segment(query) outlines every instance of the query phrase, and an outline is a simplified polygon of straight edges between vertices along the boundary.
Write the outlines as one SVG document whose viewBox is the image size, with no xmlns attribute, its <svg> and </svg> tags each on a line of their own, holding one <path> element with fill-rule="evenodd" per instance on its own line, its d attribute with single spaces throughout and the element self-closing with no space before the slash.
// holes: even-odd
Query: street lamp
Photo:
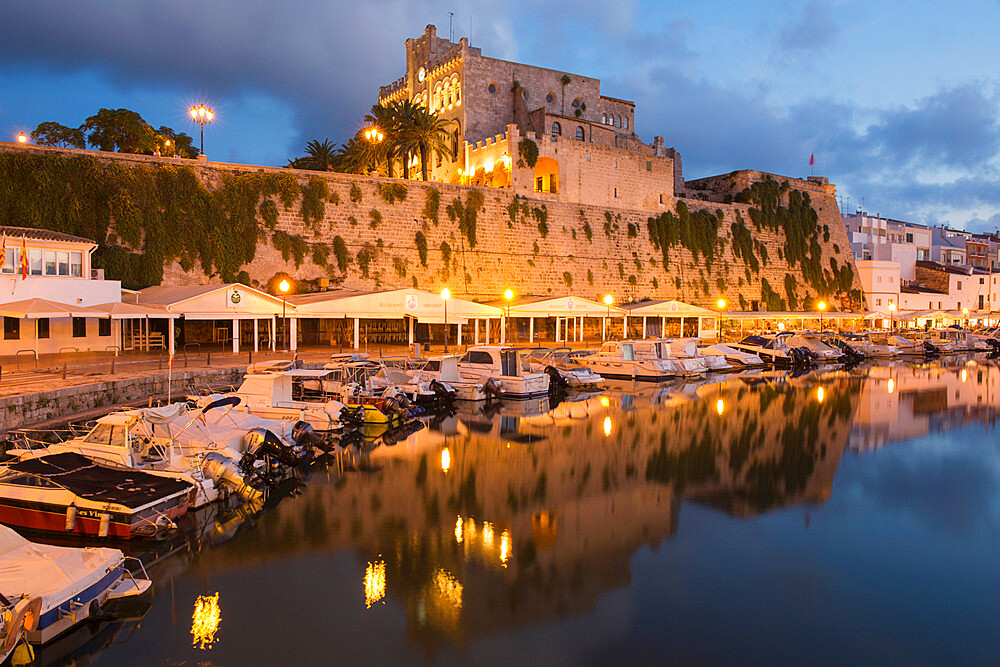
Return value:
<svg viewBox="0 0 1000 667">
<path fill-rule="evenodd" d="M 446 287 L 441 290 L 441 297 L 443 301 L 444 309 L 445 344 L 444 349 L 445 354 L 448 354 L 449 331 L 447 315 L 447 303 L 451 295 L 450 290 Z"/>
<path fill-rule="evenodd" d="M 27 143 L 28 139 L 28 136 L 24 133 L 22 132 L 17 134 L 17 142 L 23 144 Z"/>
<path fill-rule="evenodd" d="M 200 154 L 204 157 L 204 126 L 212 121 L 214 117 L 214 112 L 203 104 L 190 108 L 190 113 L 193 121 L 200 125 L 201 145 Z"/>
<path fill-rule="evenodd" d="M 723 318 L 722 314 L 726 306 L 726 301 L 721 297 L 717 302 L 717 306 L 720 312 L 718 332 L 718 339 L 721 344 L 722 336 L 723 322 Z"/>
<path fill-rule="evenodd" d="M 610 321 L 610 308 L 613 302 L 613 297 L 609 294 L 604 296 L 603 300 L 607 307 L 607 312 L 606 323 Z M 605 338 L 607 338 L 606 331 L 605 332 Z"/>
<path fill-rule="evenodd" d="M 823 301 L 818 302 L 818 308 L 820 312 L 820 319 L 819 317 L 820 325 L 820 333 L 824 332 L 823 331 L 823 313 L 828 305 Z"/>
<path fill-rule="evenodd" d="M 283 331 L 282 335 L 283 347 L 284 345 L 283 351 L 288 351 L 287 334 L 287 323 L 285 322 L 286 314 L 286 301 L 285 296 L 290 288 L 290 284 L 286 279 L 282 279 L 278 287 L 282 295 L 282 327 Z"/>
<path fill-rule="evenodd" d="M 504 312 L 504 335 L 505 339 L 508 328 L 508 324 L 510 307 L 510 303 L 515 296 L 513 290 L 509 288 L 507 288 L 504 293 L 504 298 L 506 301 Z"/>
<path fill-rule="evenodd" d="M 968 329 L 968 318 L 969 310 L 967 307 L 962 309 L 962 311 L 964 318 L 964 328 Z"/>
<path fill-rule="evenodd" d="M 371 127 L 365 131 L 364 135 L 367 140 L 373 143 L 381 143 L 384 139 L 384 134 L 375 127 Z"/>
<path fill-rule="evenodd" d="M 890 300 L 888 306 L 890 313 L 890 332 L 894 331 L 894 313 L 896 309 L 896 303 Z"/>
</svg>

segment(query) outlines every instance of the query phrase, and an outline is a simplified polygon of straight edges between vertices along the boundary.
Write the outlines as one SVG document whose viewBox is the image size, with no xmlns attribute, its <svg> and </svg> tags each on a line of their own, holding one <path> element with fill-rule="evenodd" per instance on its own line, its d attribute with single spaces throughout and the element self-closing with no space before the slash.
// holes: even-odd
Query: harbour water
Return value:
<svg viewBox="0 0 1000 667">
<path fill-rule="evenodd" d="M 1000 400 L 1000 368 L 995 360 L 962 357 L 926 364 L 833 369 L 800 375 L 768 373 L 658 386 L 620 385 L 574 400 L 504 404 L 484 414 L 462 409 L 399 442 L 306 471 L 295 489 L 256 514 L 240 508 L 211 508 L 170 540 L 132 545 L 156 583 L 150 603 L 123 611 L 118 623 L 85 628 L 39 653 L 42 664 L 89 657 L 95 664 L 453 664 L 764 663 L 997 663 L 996 619 L 1000 613 L 1000 445 L 995 420 Z"/>
</svg>

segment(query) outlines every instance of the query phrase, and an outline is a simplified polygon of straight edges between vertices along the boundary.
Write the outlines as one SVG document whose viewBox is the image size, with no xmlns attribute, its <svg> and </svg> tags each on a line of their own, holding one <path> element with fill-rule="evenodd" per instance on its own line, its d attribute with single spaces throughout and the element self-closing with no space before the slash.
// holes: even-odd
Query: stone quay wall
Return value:
<svg viewBox="0 0 1000 667">
<path fill-rule="evenodd" d="M 739 294 L 749 303 L 760 299 L 762 277 L 780 293 L 787 273 L 799 279 L 799 298 L 817 295 L 803 283 L 799 267 L 789 267 L 778 252 L 785 240 L 782 232 L 756 231 L 750 226 L 749 205 L 670 196 L 668 205 L 649 210 L 587 205 L 519 196 L 504 189 L 211 162 L 57 148 L 25 147 L 4 142 L 0 149 L 89 156 L 125 164 L 190 166 L 208 189 L 216 188 L 225 174 L 262 172 L 293 173 L 304 187 L 314 178 L 324 179 L 328 192 L 323 219 L 318 224 L 306 225 L 297 202 L 285 210 L 279 202 L 278 230 L 301 238 L 311 250 L 321 244 L 329 252 L 326 265 L 315 265 L 311 251 L 298 266 L 273 246 L 270 233 L 264 230 L 253 261 L 244 267 L 252 281 L 263 285 L 282 272 L 298 280 L 364 290 L 414 287 L 434 291 L 448 286 L 453 293 L 486 300 L 496 299 L 509 287 L 522 296 L 557 296 L 570 293 L 597 299 L 611 293 L 619 301 L 644 298 L 676 299 L 703 306 L 713 305 L 721 296 L 735 309 Z M 725 246 L 710 271 L 680 244 L 669 250 L 669 265 L 664 269 L 661 252 L 651 243 L 647 229 L 648 219 L 684 201 L 691 210 L 723 211 L 719 234 Z M 820 240 L 825 267 L 832 258 L 855 269 L 855 288 L 861 289 L 846 233 L 835 199 L 835 187 L 807 183 L 820 225 L 829 229 L 829 241 Z M 747 276 L 743 261 L 734 256 L 728 230 L 738 213 L 769 252 L 769 261 L 758 273 Z M 163 284 L 201 284 L 220 280 L 203 274 L 198 266 L 188 272 L 172 262 L 164 270 Z M 473 248 L 449 210 L 457 200 L 463 209 L 481 200 L 474 217 L 476 244 Z M 351 259 L 345 271 L 339 271 L 332 247 L 339 235 Z M 386 201 L 387 185 L 405 191 L 405 200 Z M 748 182 L 768 176 L 755 172 L 734 172 Z M 426 243 L 426 265 L 421 259 L 419 236 Z M 775 176 L 774 180 L 795 184 L 807 182 Z M 428 204 L 439 198 L 436 211 Z"/>
</svg>

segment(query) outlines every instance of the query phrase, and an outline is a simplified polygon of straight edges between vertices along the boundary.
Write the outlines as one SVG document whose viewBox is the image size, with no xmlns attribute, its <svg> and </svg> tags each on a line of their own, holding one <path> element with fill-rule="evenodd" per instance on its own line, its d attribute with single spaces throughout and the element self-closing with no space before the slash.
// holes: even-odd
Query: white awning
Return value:
<svg viewBox="0 0 1000 667">
<path fill-rule="evenodd" d="M 62 303 L 39 298 L 28 299 L 0 304 L 0 315 L 7 317 L 22 319 L 27 318 L 31 319 L 54 318 L 87 317 L 96 318 L 107 317 L 107 313 L 93 308 Z"/>
</svg>

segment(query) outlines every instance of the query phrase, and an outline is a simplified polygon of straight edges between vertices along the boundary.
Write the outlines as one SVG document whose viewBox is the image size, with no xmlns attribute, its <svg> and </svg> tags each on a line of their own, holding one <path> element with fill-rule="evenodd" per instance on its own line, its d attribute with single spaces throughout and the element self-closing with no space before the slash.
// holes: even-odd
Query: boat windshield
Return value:
<svg viewBox="0 0 1000 667">
<path fill-rule="evenodd" d="M 622 359 L 626 361 L 630 361 L 635 359 L 634 348 L 632 344 L 628 343 L 626 344 L 622 344 L 621 347 Z"/>
<path fill-rule="evenodd" d="M 123 447 L 125 443 L 125 429 L 123 425 L 97 424 L 93 430 L 85 437 L 84 442 L 90 444 L 97 444 L 115 447 Z"/>
</svg>

